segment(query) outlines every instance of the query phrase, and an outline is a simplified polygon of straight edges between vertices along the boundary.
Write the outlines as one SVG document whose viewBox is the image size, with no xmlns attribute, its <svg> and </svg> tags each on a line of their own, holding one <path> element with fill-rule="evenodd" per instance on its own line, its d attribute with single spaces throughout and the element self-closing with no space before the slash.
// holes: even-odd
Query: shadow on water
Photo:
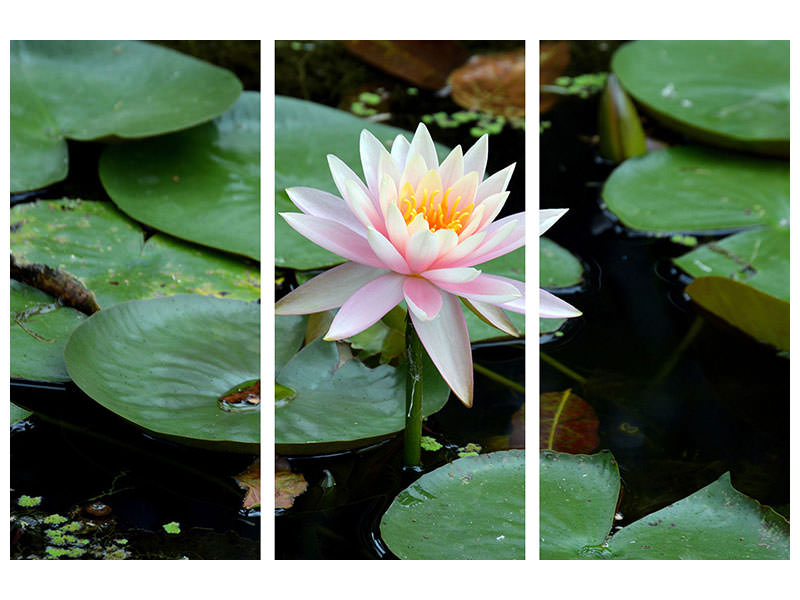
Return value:
<svg viewBox="0 0 800 600">
<path fill-rule="evenodd" d="M 541 136 L 541 208 L 569 207 L 570 211 L 547 235 L 583 260 L 589 266 L 588 281 L 579 292 L 562 296 L 585 314 L 560 340 L 542 345 L 542 351 L 588 379 L 583 386 L 548 364 L 541 363 L 541 392 L 573 388 L 595 409 L 600 421 L 601 448 L 609 448 L 619 463 L 623 485 L 620 509 L 624 516 L 621 526 L 686 496 L 730 470 L 734 487 L 788 515 L 789 360 L 777 357 L 775 351 L 710 318 L 699 315 L 682 292 L 688 280 L 669 260 L 689 250 L 666 239 L 630 235 L 603 210 L 600 199 L 602 185 L 613 168 L 599 159 L 591 139 L 596 131 L 597 98 L 588 100 L 566 99 L 542 117 L 552 124 Z"/>
</svg>

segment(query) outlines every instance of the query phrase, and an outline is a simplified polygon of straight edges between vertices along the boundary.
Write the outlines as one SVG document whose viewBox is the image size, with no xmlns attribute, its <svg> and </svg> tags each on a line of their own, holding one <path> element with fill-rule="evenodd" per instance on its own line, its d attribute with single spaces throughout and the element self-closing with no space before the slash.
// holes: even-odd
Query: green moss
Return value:
<svg viewBox="0 0 800 600">
<path fill-rule="evenodd" d="M 42 501 L 42 496 L 34 497 L 23 495 L 18 498 L 17 502 L 19 506 L 24 507 L 32 507 L 40 505 Z"/>
<path fill-rule="evenodd" d="M 48 525 L 59 525 L 67 521 L 68 519 L 58 514 L 54 514 L 48 516 L 43 519 L 43 522 Z"/>
<path fill-rule="evenodd" d="M 420 441 L 420 445 L 423 450 L 432 451 L 436 451 L 442 448 L 442 445 L 433 438 L 429 436 L 421 436 Z"/>
<path fill-rule="evenodd" d="M 178 534 L 181 532 L 179 523 L 174 521 L 163 525 L 163 529 L 169 534 Z"/>
</svg>

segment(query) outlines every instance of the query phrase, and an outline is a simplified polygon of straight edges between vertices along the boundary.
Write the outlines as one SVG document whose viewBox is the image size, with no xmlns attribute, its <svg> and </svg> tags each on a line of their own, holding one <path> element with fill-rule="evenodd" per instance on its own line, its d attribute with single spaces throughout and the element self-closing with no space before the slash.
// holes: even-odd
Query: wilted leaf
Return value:
<svg viewBox="0 0 800 600">
<path fill-rule="evenodd" d="M 570 50 L 568 41 L 559 41 L 555 42 L 540 42 L 540 85 L 546 85 L 553 84 L 557 78 L 564 74 L 570 62 Z M 557 93 L 540 92 L 540 113 L 544 113 L 552 107 L 560 97 Z"/>
<path fill-rule="evenodd" d="M 306 491 L 308 487 L 308 483 L 304 478 L 302 474 L 287 472 L 275 472 L 275 509 L 287 509 L 293 507 L 294 499 Z"/>
<path fill-rule="evenodd" d="M 257 459 L 241 473 L 234 478 L 242 489 L 247 490 L 246 496 L 243 502 L 243 508 L 248 509 L 260 507 L 260 459 Z"/>
<path fill-rule="evenodd" d="M 469 110 L 475 110 L 511 118 L 525 118 L 525 52 L 523 47 L 509 52 L 474 56 L 463 66 L 453 72 L 448 81 L 452 88 L 452 98 L 459 105 Z"/>
<path fill-rule="evenodd" d="M 597 416 L 591 406 L 569 390 L 562 392 L 549 392 L 540 395 L 540 448 L 576 454 L 586 454 L 596 449 L 600 443 L 597 432 L 599 423 Z"/>
<path fill-rule="evenodd" d="M 468 58 L 467 50 L 457 41 L 422 40 L 381 41 L 349 41 L 342 42 L 347 50 L 364 61 L 382 70 L 422 88 L 434 90 L 444 87 L 448 75 Z"/>
</svg>

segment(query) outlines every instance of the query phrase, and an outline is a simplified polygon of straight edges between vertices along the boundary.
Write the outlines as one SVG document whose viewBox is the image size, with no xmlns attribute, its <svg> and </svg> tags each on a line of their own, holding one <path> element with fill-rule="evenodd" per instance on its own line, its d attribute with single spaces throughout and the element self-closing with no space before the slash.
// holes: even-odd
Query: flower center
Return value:
<svg viewBox="0 0 800 600">
<path fill-rule="evenodd" d="M 417 198 L 414 188 L 407 182 L 401 190 L 398 206 L 408 226 L 420 213 L 426 221 L 430 230 L 434 232 L 441 229 L 449 229 L 459 234 L 468 222 L 474 208 L 474 202 L 459 210 L 461 195 L 452 200 L 449 196 L 452 190 L 450 187 L 441 194 L 441 190 L 435 190 L 429 193 L 427 189 L 423 190 L 421 198 Z"/>
</svg>

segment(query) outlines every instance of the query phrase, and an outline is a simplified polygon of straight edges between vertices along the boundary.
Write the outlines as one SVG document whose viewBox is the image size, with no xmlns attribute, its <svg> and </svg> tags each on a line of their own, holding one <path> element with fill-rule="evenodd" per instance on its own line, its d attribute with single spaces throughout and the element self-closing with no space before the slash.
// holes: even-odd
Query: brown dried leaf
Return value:
<svg viewBox="0 0 800 600">
<path fill-rule="evenodd" d="M 540 448 L 575 454 L 582 454 L 591 452 L 599 446 L 598 428 L 599 422 L 596 414 L 590 405 L 569 390 L 562 392 L 548 392 L 540 395 Z"/>
<path fill-rule="evenodd" d="M 243 508 L 248 509 L 260 506 L 260 459 L 256 459 L 245 471 L 235 477 L 236 480 L 240 487 L 247 490 L 246 496 L 243 502 Z"/>
<path fill-rule="evenodd" d="M 456 41 L 420 40 L 404 40 L 400 41 L 343 41 L 344 46 L 348 51 L 370 64 L 421 88 L 435 90 L 444 86 L 449 73 L 467 60 L 468 54 L 464 47 Z"/>
<path fill-rule="evenodd" d="M 10 254 L 10 277 L 38 289 L 60 300 L 63 305 L 74 308 L 88 315 L 100 310 L 93 292 L 88 289 L 77 277 L 65 271 L 58 270 L 42 264 L 28 263 L 16 260 L 13 254 Z"/>
<path fill-rule="evenodd" d="M 289 472 L 275 472 L 275 508 L 292 508 L 294 499 L 306 491 L 309 486 L 303 475 Z"/>
<path fill-rule="evenodd" d="M 473 56 L 465 65 L 454 71 L 449 78 L 453 100 L 465 109 L 474 110 L 515 119 L 524 118 L 525 112 L 525 52 L 524 47 L 508 52 Z"/>
<path fill-rule="evenodd" d="M 540 42 L 540 85 L 546 85 L 553 84 L 557 78 L 563 75 L 570 63 L 570 47 L 568 41 L 559 41 L 555 42 Z M 552 107 L 560 97 L 558 94 L 546 92 L 540 92 L 540 113 L 544 113 Z"/>
</svg>

